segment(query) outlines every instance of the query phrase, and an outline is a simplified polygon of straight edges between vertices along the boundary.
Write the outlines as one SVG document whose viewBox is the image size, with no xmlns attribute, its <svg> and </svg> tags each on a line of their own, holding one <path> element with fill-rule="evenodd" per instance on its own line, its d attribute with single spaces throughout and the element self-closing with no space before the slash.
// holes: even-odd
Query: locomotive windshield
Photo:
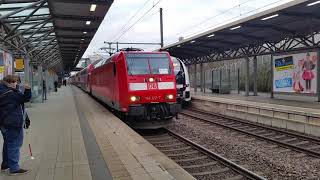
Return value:
<svg viewBox="0 0 320 180">
<path fill-rule="evenodd" d="M 171 70 L 168 57 L 167 54 L 126 54 L 126 58 L 128 73 L 130 75 L 134 75 L 153 74 L 170 74 Z"/>
</svg>

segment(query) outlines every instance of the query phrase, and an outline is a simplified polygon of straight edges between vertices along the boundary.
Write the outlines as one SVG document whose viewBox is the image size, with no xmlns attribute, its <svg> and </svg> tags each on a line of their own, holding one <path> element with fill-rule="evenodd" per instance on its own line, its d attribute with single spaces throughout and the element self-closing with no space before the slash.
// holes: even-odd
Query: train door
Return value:
<svg viewBox="0 0 320 180">
<path fill-rule="evenodd" d="M 118 109 L 118 104 L 115 103 L 118 102 L 117 99 L 117 94 L 121 93 L 117 91 L 118 87 L 117 89 L 117 73 L 116 62 L 112 62 L 112 70 L 113 74 L 112 79 L 112 85 L 113 89 L 112 87 L 113 92 L 111 92 L 112 94 L 112 104 L 114 108 Z"/>
</svg>

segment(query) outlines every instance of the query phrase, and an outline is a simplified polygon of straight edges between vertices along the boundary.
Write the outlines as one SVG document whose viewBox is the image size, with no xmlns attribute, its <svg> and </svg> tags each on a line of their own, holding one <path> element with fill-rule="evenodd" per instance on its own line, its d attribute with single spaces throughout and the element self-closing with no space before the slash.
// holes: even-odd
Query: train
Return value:
<svg viewBox="0 0 320 180">
<path fill-rule="evenodd" d="M 176 87 L 177 87 L 173 61 L 168 52 L 152 52 L 125 50 L 121 50 L 107 59 L 102 59 L 81 70 L 70 78 L 71 83 L 79 87 L 107 105 L 123 117 L 122 119 L 133 127 L 140 129 L 152 129 L 164 127 L 171 123 L 172 119 L 181 111 L 181 104 L 177 102 L 178 95 Z"/>
</svg>

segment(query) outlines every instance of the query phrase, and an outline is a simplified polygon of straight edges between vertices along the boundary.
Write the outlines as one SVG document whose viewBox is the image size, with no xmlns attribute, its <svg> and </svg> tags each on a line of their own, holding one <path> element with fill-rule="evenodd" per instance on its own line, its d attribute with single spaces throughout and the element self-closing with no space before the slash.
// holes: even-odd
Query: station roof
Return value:
<svg viewBox="0 0 320 180">
<path fill-rule="evenodd" d="M 31 62 L 35 64 L 42 64 L 48 68 L 53 67 L 60 67 L 59 71 L 72 69 L 76 65 L 83 55 L 114 0 L 2 0 L 0 4 L 0 21 L 7 26 L 9 30 L 4 38 L 0 39 L 8 43 L 16 37 L 20 37 L 21 43 L 16 47 L 12 48 L 15 52 L 18 49 L 27 53 L 31 58 Z"/>
<path fill-rule="evenodd" d="M 167 46 L 162 48 L 162 50 L 166 50 L 172 55 L 183 59 L 187 59 L 187 64 L 199 63 L 195 59 L 208 56 L 219 53 L 223 56 L 226 54 L 224 58 L 218 57 L 223 60 L 234 57 L 225 53 L 234 50 L 238 50 L 242 48 L 253 47 L 258 47 L 266 43 L 277 43 L 289 37 L 304 37 L 320 30 L 320 1 L 312 0 L 295 0 L 290 2 L 248 17 L 225 25 L 217 28 L 212 29 L 197 35 Z M 213 61 L 209 57 L 206 61 Z M 306 37 L 304 41 L 309 41 Z M 254 52 L 247 52 L 250 53 L 254 54 Z"/>
</svg>

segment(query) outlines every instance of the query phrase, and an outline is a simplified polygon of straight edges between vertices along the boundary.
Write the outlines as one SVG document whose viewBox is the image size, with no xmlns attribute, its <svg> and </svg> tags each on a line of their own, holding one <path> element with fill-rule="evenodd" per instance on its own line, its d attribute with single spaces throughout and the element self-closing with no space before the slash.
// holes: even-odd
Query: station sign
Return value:
<svg viewBox="0 0 320 180">
<path fill-rule="evenodd" d="M 21 72 L 24 71 L 24 59 L 22 58 L 18 58 L 16 59 L 15 60 L 15 65 L 14 63 L 15 67 L 15 71 L 17 72 Z"/>
<path fill-rule="evenodd" d="M 300 53 L 288 55 L 274 56 L 273 59 L 273 72 L 274 76 L 273 81 L 273 92 L 297 93 L 310 94 L 317 94 L 317 62 L 318 58 L 317 56 L 317 52 L 307 52 L 305 53 Z"/>
</svg>

